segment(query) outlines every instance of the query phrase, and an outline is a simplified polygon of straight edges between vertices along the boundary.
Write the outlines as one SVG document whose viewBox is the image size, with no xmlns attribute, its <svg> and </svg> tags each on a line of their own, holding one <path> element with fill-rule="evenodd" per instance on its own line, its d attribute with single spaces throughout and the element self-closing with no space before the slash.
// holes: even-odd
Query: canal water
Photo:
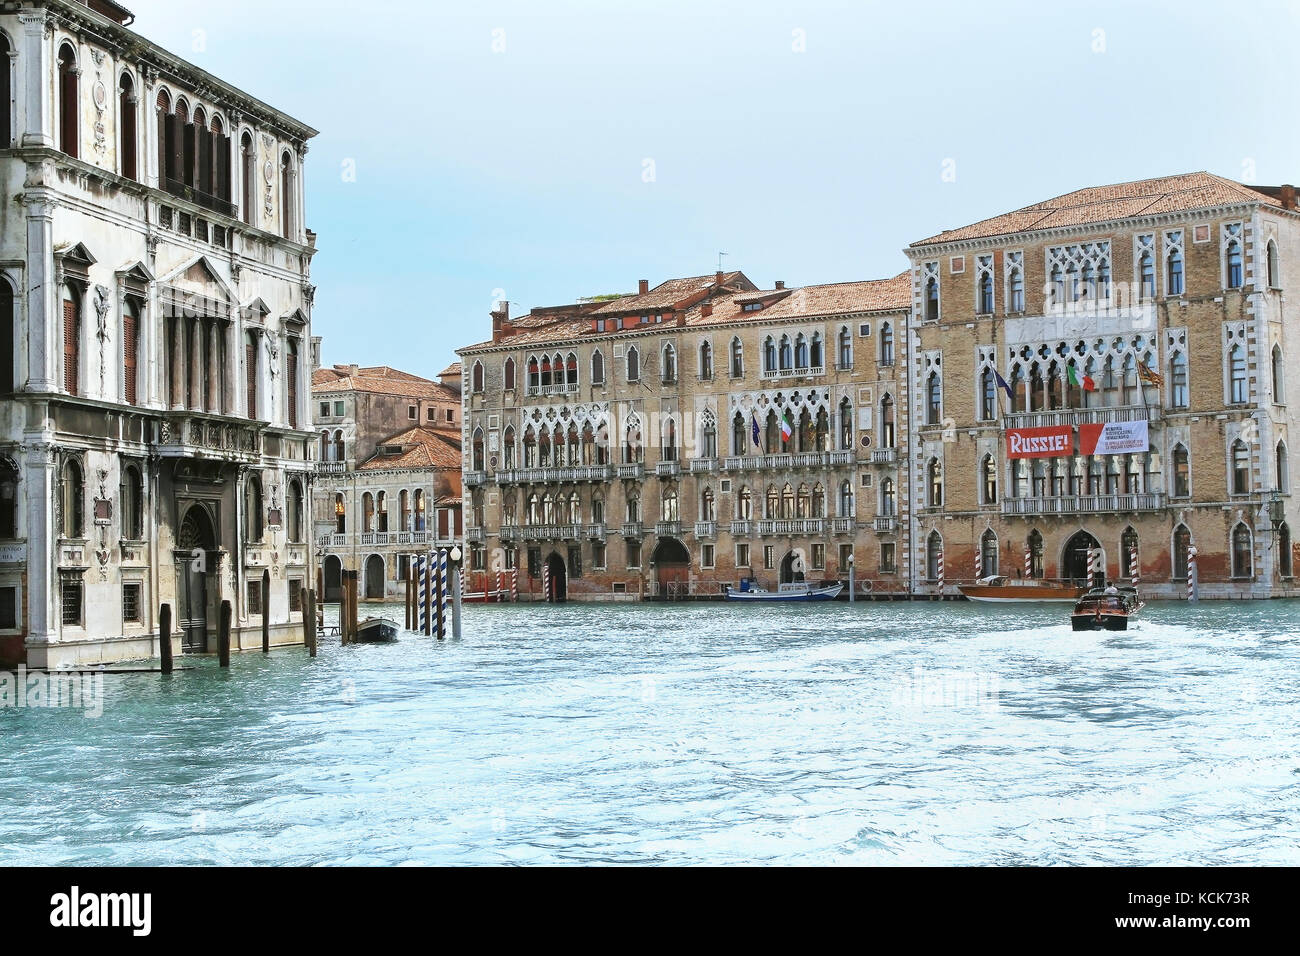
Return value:
<svg viewBox="0 0 1300 956">
<path fill-rule="evenodd" d="M 797 864 L 1248 864 L 1300 862 L 1300 603 L 1151 604 L 1128 633 L 1072 633 L 1062 608 L 989 608 L 960 603 L 871 603 L 799 606 L 510 605 L 466 608 L 463 640 L 440 642 L 409 634 L 396 644 L 342 646 L 328 638 L 313 661 L 301 649 L 239 655 L 227 673 L 201 658 L 192 672 L 108 676 L 98 719 L 70 709 L 0 708 L 0 864 L 221 864 L 774 863 Z"/>
</svg>

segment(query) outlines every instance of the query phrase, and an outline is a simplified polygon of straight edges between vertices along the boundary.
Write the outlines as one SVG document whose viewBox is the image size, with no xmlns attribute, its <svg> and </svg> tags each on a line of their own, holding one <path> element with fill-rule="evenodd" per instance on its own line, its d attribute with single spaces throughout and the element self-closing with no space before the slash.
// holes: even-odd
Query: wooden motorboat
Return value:
<svg viewBox="0 0 1300 956">
<path fill-rule="evenodd" d="M 974 584 L 958 586 L 959 591 L 971 601 L 995 603 L 1028 602 L 1049 602 L 1074 603 L 1088 591 L 1086 587 L 1034 579 L 1010 579 L 1001 575 L 985 577 Z"/>
<path fill-rule="evenodd" d="M 400 626 L 395 622 L 386 618 L 378 617 L 371 617 L 362 621 L 357 625 L 356 638 L 357 642 L 384 642 L 397 640 Z"/>
<path fill-rule="evenodd" d="M 841 592 L 844 585 L 838 582 L 824 587 L 814 587 L 805 582 L 780 584 L 777 592 L 771 592 L 761 587 L 751 586 L 746 589 L 726 587 L 726 600 L 741 601 L 833 601 Z"/>
<path fill-rule="evenodd" d="M 1071 615 L 1072 629 L 1076 631 L 1091 630 L 1105 630 L 1120 631 L 1127 630 L 1129 620 L 1145 605 L 1135 587 L 1118 587 L 1112 586 L 1105 589 L 1092 589 L 1079 598 Z"/>
</svg>

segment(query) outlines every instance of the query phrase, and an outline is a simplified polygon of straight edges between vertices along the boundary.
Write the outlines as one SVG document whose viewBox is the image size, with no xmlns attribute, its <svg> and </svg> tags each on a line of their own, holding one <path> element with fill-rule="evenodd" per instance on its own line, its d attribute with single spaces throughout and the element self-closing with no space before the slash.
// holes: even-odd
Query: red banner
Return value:
<svg viewBox="0 0 1300 956">
<path fill-rule="evenodd" d="M 1007 429 L 1006 435 L 1007 455 L 1008 459 L 1065 457 L 1073 454 L 1073 430 L 1070 425 L 1048 427 Z"/>
</svg>

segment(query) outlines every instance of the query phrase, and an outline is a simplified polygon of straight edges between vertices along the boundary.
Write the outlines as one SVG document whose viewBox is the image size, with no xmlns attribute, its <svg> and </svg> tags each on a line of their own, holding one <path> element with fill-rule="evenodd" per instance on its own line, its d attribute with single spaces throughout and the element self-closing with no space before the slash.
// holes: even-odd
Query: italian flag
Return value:
<svg viewBox="0 0 1300 956">
<path fill-rule="evenodd" d="M 790 412 L 788 408 L 783 412 L 781 419 L 781 433 L 782 441 L 787 441 L 791 438 L 793 431 L 793 424 L 790 418 Z"/>
<path fill-rule="evenodd" d="M 1084 390 L 1090 392 L 1096 391 L 1097 387 L 1095 381 L 1089 376 L 1085 375 L 1080 383 L 1077 371 L 1075 366 L 1072 364 L 1067 366 L 1068 381 L 1070 385 L 1077 387 L 1081 385 Z"/>
</svg>

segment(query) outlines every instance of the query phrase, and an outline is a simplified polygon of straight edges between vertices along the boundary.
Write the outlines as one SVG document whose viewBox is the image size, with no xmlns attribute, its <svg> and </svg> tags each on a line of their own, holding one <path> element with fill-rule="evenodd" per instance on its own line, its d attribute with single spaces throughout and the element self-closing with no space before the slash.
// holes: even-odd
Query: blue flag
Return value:
<svg viewBox="0 0 1300 956">
<path fill-rule="evenodd" d="M 1014 400 L 1014 394 L 1011 387 L 995 368 L 995 375 L 998 387 L 1002 388 L 1007 394 L 1010 399 Z"/>
<path fill-rule="evenodd" d="M 752 439 L 755 446 L 761 448 L 760 439 L 760 429 L 755 415 L 751 412 L 752 432 Z"/>
</svg>

